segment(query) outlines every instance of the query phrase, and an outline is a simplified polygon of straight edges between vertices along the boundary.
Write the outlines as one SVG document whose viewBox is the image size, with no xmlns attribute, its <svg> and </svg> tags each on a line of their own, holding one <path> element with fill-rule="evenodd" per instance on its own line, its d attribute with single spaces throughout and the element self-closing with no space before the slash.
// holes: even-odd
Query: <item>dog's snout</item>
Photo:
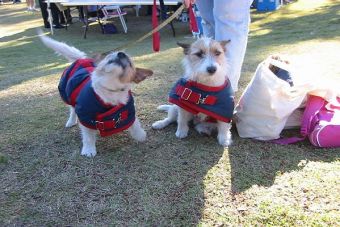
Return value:
<svg viewBox="0 0 340 227">
<path fill-rule="evenodd" d="M 119 52 L 118 51 L 117 56 L 119 59 L 125 58 L 128 56 L 123 52 Z"/>
<path fill-rule="evenodd" d="M 210 74 L 214 74 L 215 73 L 217 69 L 216 66 L 211 66 L 207 67 L 207 72 Z"/>
</svg>

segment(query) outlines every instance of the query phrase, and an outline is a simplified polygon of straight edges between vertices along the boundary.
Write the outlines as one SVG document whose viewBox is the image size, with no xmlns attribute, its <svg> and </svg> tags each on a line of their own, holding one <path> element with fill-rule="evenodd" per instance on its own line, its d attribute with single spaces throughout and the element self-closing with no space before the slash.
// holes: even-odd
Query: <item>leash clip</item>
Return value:
<svg viewBox="0 0 340 227">
<path fill-rule="evenodd" d="M 118 119 L 117 120 L 113 119 L 113 120 L 115 123 L 114 129 L 115 128 L 117 128 L 117 125 L 121 122 L 122 118 L 121 120 L 121 114 L 120 112 Z"/>
<path fill-rule="evenodd" d="M 200 96 L 196 104 L 205 104 L 206 98 L 207 100 L 208 94 L 206 97 L 202 98 L 200 93 Z"/>
</svg>

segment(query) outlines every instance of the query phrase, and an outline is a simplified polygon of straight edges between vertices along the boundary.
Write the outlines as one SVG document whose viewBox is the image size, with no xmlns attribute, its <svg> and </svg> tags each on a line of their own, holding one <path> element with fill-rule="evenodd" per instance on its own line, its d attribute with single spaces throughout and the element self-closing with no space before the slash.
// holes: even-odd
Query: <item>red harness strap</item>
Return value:
<svg viewBox="0 0 340 227">
<path fill-rule="evenodd" d="M 108 108 L 110 108 L 109 110 L 96 116 L 96 127 L 100 132 L 102 135 L 104 132 L 104 131 L 109 129 L 116 128 L 116 125 L 120 123 L 120 121 L 123 121 L 128 119 L 129 112 L 127 111 L 129 110 L 122 111 L 119 115 L 117 119 L 108 120 L 104 120 L 105 118 L 113 114 L 119 110 L 120 109 L 124 107 L 124 105 L 122 104 L 120 104 L 114 107 L 112 107 L 104 102 L 97 94 L 95 94 L 100 103 Z M 131 91 L 129 91 L 129 95 L 131 95 Z"/>
<path fill-rule="evenodd" d="M 89 75 L 76 89 L 73 89 L 75 90 L 71 93 L 70 98 L 70 105 L 72 105 L 74 107 L 76 104 L 76 100 L 79 94 L 82 89 L 91 78 Z"/>
<path fill-rule="evenodd" d="M 180 96 L 181 98 L 182 99 L 190 102 L 196 104 L 200 104 L 213 105 L 216 103 L 217 99 L 215 96 L 208 95 L 205 97 L 204 97 L 199 93 L 192 91 L 192 90 L 181 85 L 178 85 L 176 88 L 176 94 Z"/>
<path fill-rule="evenodd" d="M 105 131 L 105 129 L 109 129 L 116 128 L 116 125 L 120 123 L 120 121 L 123 121 L 127 119 L 128 117 L 128 111 L 126 110 L 121 113 L 120 113 L 118 118 L 117 119 L 107 120 L 101 121 L 103 120 L 103 116 L 107 115 L 109 115 L 105 113 L 97 116 L 96 119 L 96 128 L 100 131 Z"/>
</svg>

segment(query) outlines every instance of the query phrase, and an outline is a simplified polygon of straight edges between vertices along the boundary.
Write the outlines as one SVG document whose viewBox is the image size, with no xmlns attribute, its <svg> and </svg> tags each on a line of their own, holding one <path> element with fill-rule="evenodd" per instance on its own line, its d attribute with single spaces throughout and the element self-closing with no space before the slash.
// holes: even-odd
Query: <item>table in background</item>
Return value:
<svg viewBox="0 0 340 227">
<path fill-rule="evenodd" d="M 97 6 L 114 5 L 118 5 L 122 6 L 127 5 L 153 5 L 153 0 L 46 0 L 46 2 L 54 3 L 58 3 L 62 5 L 62 6 L 69 7 L 76 6 L 83 7 L 84 11 L 84 24 L 85 22 L 84 38 L 86 38 L 86 34 L 88 29 L 89 22 L 88 21 L 88 14 L 87 7 L 84 6 Z M 183 1 L 179 0 L 156 0 L 156 4 L 160 6 L 161 10 L 161 16 L 162 20 L 167 18 L 166 17 L 165 5 L 177 5 Z M 172 23 L 171 21 L 170 25 L 172 29 L 173 33 L 174 37 L 175 35 L 175 31 Z M 51 13 L 49 10 L 49 14 Z M 53 25 L 51 25 L 52 29 Z"/>
</svg>

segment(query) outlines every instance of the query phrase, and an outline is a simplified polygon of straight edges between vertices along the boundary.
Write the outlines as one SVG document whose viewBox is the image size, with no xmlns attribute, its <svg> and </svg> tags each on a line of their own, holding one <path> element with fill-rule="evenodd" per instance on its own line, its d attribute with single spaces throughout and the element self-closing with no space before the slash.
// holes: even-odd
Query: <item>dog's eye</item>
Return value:
<svg viewBox="0 0 340 227">
<path fill-rule="evenodd" d="M 215 51 L 215 56 L 219 56 L 222 52 L 218 51 Z"/>
<path fill-rule="evenodd" d="M 197 53 L 194 54 L 198 57 L 201 58 L 205 57 L 204 56 L 204 53 L 201 51 Z"/>
</svg>

